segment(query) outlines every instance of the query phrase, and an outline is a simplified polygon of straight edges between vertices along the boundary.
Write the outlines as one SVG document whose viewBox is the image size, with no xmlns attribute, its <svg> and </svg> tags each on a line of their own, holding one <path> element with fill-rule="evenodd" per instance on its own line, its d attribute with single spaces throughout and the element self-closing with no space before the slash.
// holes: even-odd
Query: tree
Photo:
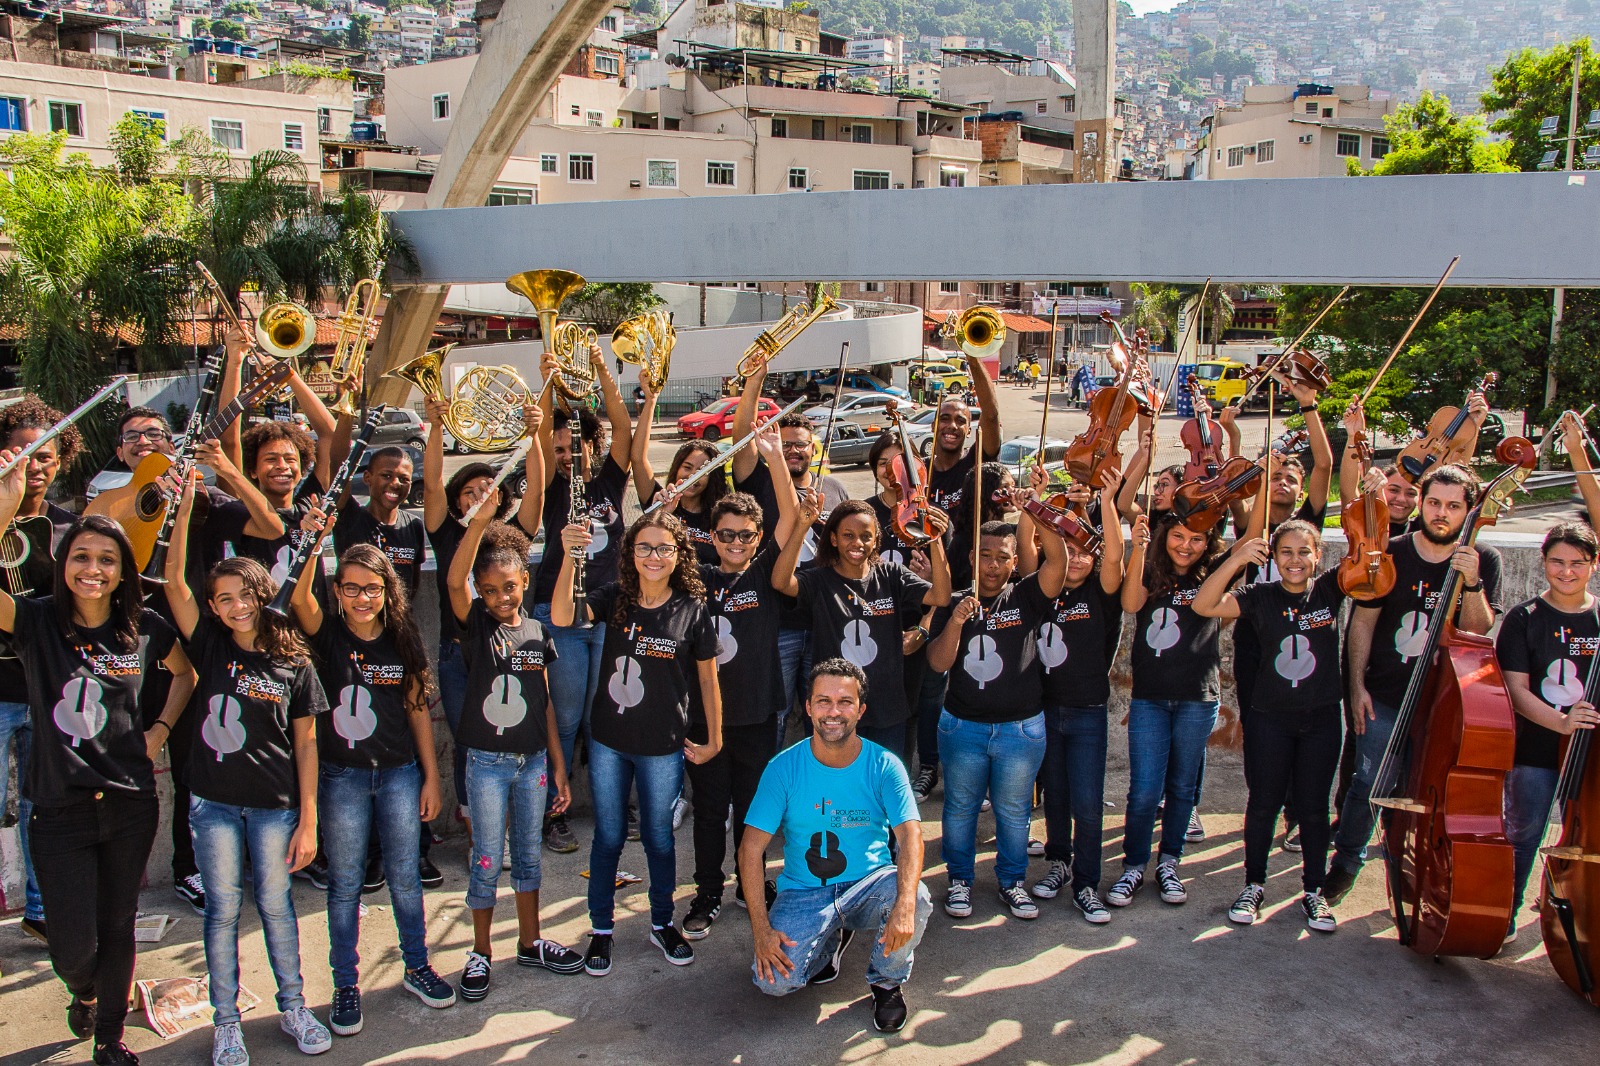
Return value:
<svg viewBox="0 0 1600 1066">
<path fill-rule="evenodd" d="M 579 293 L 568 299 L 565 306 L 573 319 L 595 328 L 599 332 L 610 332 L 624 320 L 662 305 L 664 301 L 649 283 L 596 283 L 585 285 Z"/>
<path fill-rule="evenodd" d="M 372 19 L 370 15 L 359 13 L 352 15 L 346 33 L 346 48 L 365 50 L 370 47 L 372 38 L 371 25 Z"/>
<path fill-rule="evenodd" d="M 260 18 L 258 6 L 251 0 L 231 0 L 224 7 L 222 13 L 226 18 L 235 19 L 242 17 Z"/>
<path fill-rule="evenodd" d="M 1390 143 L 1389 151 L 1368 173 L 1376 175 L 1495 173 L 1516 171 L 1515 167 L 1506 162 L 1507 146 L 1503 143 L 1488 143 L 1482 119 L 1475 115 L 1462 116 L 1454 113 L 1447 97 L 1424 92 L 1416 103 L 1403 105 L 1384 119 Z M 1355 174 L 1361 170 L 1351 156 Z"/>
<path fill-rule="evenodd" d="M 1207 288 L 1202 285 L 1177 285 L 1161 283 L 1135 283 L 1132 287 L 1136 298 L 1133 314 L 1133 326 L 1146 329 L 1155 343 L 1175 342 L 1180 333 L 1179 316 Z M 1212 284 L 1206 296 L 1203 318 L 1206 335 L 1197 339 L 1197 346 L 1209 336 L 1212 359 L 1216 358 L 1219 339 L 1231 326 L 1234 312 L 1233 294 L 1227 286 Z"/>
<path fill-rule="evenodd" d="M 246 40 L 244 30 L 240 23 L 229 19 L 217 19 L 210 22 L 210 37 L 228 39 L 236 41 Z"/>
<path fill-rule="evenodd" d="M 1559 132 L 1564 136 L 1571 106 L 1573 56 L 1582 56 L 1578 118 L 1580 128 L 1590 111 L 1600 106 L 1600 59 L 1587 36 L 1541 53 L 1528 48 L 1507 58 L 1502 65 L 1490 71 L 1490 87 L 1479 100 L 1484 111 L 1501 113 L 1487 128 L 1508 138 L 1509 160 L 1520 171 L 1535 171 L 1545 150 L 1558 149 L 1558 165 L 1565 161 L 1565 140 L 1547 142 L 1537 133 L 1544 117 L 1557 116 Z"/>
</svg>

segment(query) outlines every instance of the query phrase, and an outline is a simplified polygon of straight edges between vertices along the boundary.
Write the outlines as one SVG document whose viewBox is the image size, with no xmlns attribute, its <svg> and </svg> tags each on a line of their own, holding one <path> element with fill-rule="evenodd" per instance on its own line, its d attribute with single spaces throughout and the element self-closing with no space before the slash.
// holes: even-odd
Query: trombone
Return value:
<svg viewBox="0 0 1600 1066">
<path fill-rule="evenodd" d="M 311 347 L 315 332 L 315 320 L 309 311 L 293 303 L 283 302 L 268 306 L 258 318 L 254 332 L 245 328 L 221 286 L 203 262 L 197 259 L 194 264 L 214 296 L 216 302 L 232 329 L 245 339 L 250 357 L 261 370 Z M 287 400 L 291 390 L 286 387 L 272 398 L 280 401 Z"/>
</svg>

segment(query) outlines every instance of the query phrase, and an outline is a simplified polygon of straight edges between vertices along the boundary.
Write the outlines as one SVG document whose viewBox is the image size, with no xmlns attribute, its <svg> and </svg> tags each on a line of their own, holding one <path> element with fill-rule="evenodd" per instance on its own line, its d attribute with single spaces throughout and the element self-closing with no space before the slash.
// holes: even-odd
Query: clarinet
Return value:
<svg viewBox="0 0 1600 1066">
<path fill-rule="evenodd" d="M 171 468 L 180 474 L 180 497 L 193 470 L 192 457 L 199 437 L 209 417 L 219 384 L 223 358 L 222 353 L 214 353 L 206 362 L 202 389 L 186 427 L 184 441 Z M 141 577 L 152 584 L 166 585 L 165 565 L 179 510 L 178 500 L 172 500 L 168 506 L 149 559 Z"/>
<path fill-rule="evenodd" d="M 572 436 L 574 441 L 573 464 L 570 479 L 569 523 L 582 525 L 587 529 L 590 523 L 590 516 L 583 484 L 582 471 L 585 444 L 581 438 L 578 421 L 574 418 Z M 573 627 L 589 629 L 592 624 L 588 617 L 585 577 L 587 554 L 585 547 L 579 546 L 571 549 L 569 553 L 573 564 L 573 604 L 574 610 Z"/>
<path fill-rule="evenodd" d="M 352 441 L 349 452 L 332 479 L 322 500 L 330 517 L 346 493 L 374 432 L 383 419 L 388 405 L 379 405 L 371 410 L 366 420 Z M 290 600 L 314 563 L 319 562 L 320 535 L 313 535 L 302 541 L 290 560 L 287 578 L 266 610 L 281 618 L 287 617 Z"/>
</svg>

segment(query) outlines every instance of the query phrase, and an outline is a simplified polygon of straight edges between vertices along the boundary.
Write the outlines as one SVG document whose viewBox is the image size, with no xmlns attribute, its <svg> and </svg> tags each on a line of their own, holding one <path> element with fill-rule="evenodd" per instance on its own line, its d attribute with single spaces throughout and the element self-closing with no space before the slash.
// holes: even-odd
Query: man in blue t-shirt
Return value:
<svg viewBox="0 0 1600 1066">
<path fill-rule="evenodd" d="M 866 974 L 874 1002 L 874 1024 L 879 1031 L 892 1032 L 903 1028 L 908 1013 L 899 987 L 910 977 L 915 946 L 920 941 L 933 905 L 922 883 L 923 845 L 919 817 L 906 770 L 895 754 L 856 735 L 865 708 L 866 676 L 859 666 L 837 657 L 818 664 L 811 671 L 806 711 L 814 726 L 813 737 L 786 750 L 767 765 L 749 810 L 738 859 L 743 883 L 758 886 L 764 879 L 764 850 L 780 828 L 784 837 L 784 866 L 769 917 L 762 892 L 746 893 L 755 947 L 754 982 L 764 993 L 779 995 L 837 979 L 843 953 L 857 931 L 872 931 L 876 937 Z M 895 855 L 889 850 L 890 829 L 896 838 Z"/>
</svg>

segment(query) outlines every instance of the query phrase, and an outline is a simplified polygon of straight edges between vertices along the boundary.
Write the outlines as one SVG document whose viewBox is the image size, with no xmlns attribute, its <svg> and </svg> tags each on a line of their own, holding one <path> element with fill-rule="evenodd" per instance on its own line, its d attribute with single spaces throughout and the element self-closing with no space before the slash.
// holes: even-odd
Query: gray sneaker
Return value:
<svg viewBox="0 0 1600 1066">
<path fill-rule="evenodd" d="M 328 1051 L 332 1044 L 332 1039 L 329 1031 L 308 1008 L 302 1006 L 288 1010 L 280 1016 L 280 1028 L 294 1039 L 300 1051 L 308 1055 L 316 1055 Z"/>
<path fill-rule="evenodd" d="M 249 1066 L 249 1055 L 243 1040 L 240 1023 L 232 1022 L 219 1025 L 214 1028 L 213 1039 L 212 1062 L 213 1066 Z"/>
<path fill-rule="evenodd" d="M 559 814 L 550 816 L 544 832 L 544 843 L 546 848 L 554 853 L 569 854 L 579 850 L 579 843 L 575 835 L 571 830 L 564 815 Z"/>
</svg>

